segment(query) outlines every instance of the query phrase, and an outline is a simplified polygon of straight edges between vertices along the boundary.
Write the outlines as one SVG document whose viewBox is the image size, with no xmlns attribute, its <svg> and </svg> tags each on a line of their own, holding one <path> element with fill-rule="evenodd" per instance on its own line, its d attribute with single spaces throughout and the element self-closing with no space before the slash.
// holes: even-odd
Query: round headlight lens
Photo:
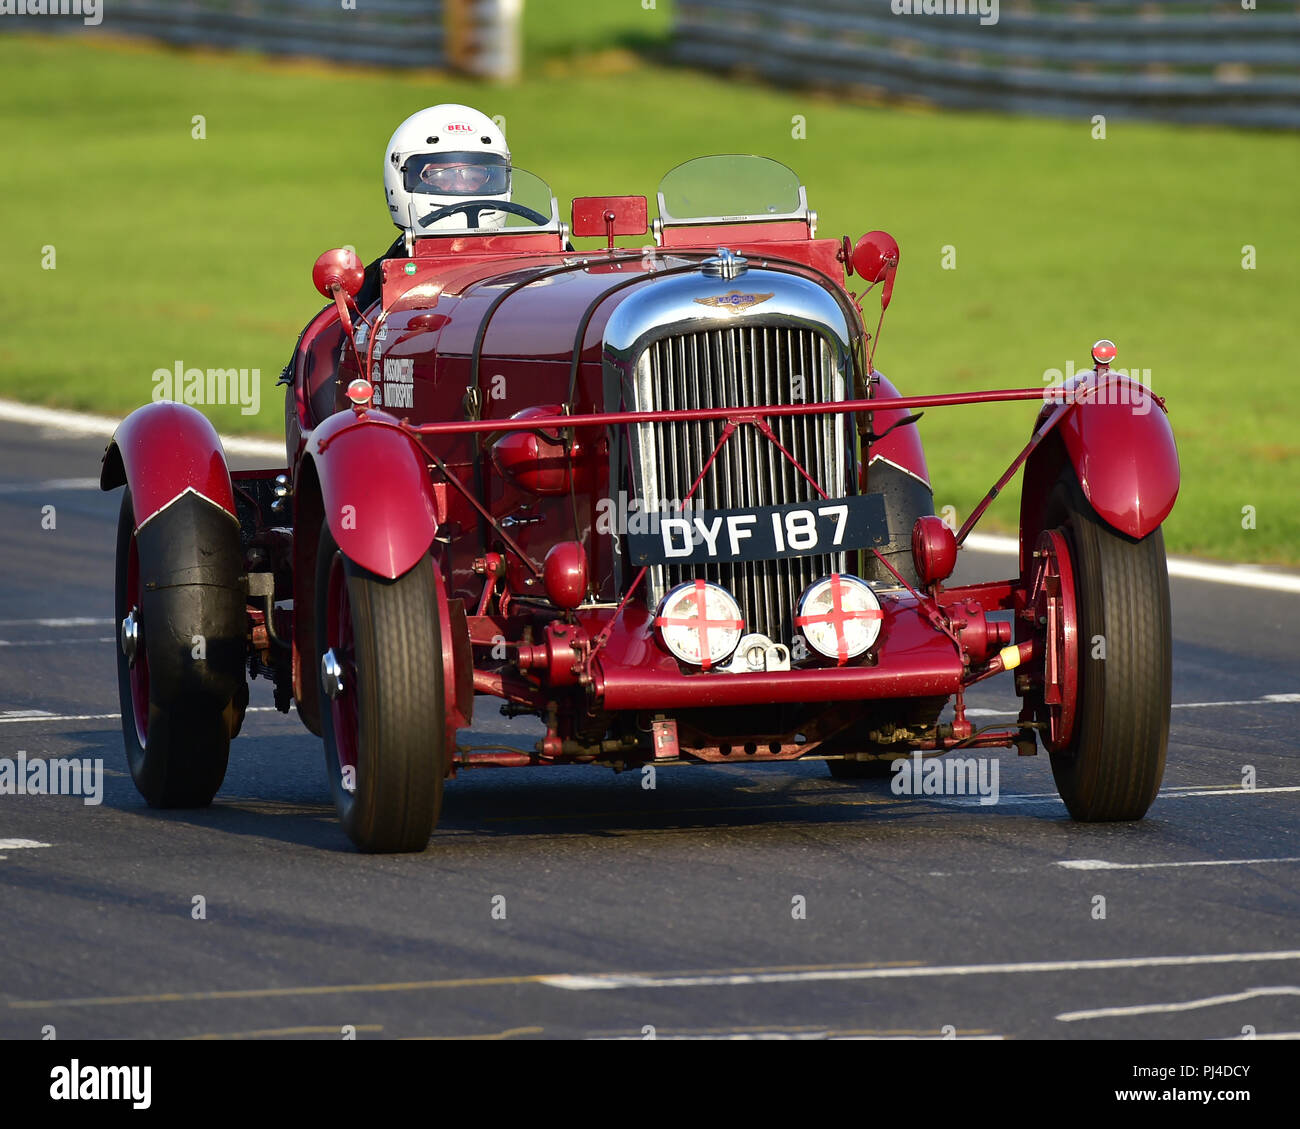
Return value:
<svg viewBox="0 0 1300 1129">
<path fill-rule="evenodd" d="M 883 614 L 875 594 L 866 582 L 855 576 L 844 574 L 835 574 L 816 581 L 805 590 L 798 603 L 795 624 L 803 633 L 809 645 L 825 657 L 836 659 L 839 665 L 866 652 L 878 639 L 882 626 Z"/>
<path fill-rule="evenodd" d="M 682 662 L 708 669 L 732 655 L 739 641 L 744 625 L 739 606 L 733 597 L 723 587 L 701 580 L 695 580 L 677 586 L 666 595 L 660 606 L 654 622 L 667 649 Z"/>
</svg>

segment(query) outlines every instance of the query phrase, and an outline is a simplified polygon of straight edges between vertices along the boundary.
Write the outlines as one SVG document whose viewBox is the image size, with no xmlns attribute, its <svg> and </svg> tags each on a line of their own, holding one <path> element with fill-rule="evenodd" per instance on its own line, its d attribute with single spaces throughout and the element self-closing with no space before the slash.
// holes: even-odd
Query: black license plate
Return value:
<svg viewBox="0 0 1300 1129">
<path fill-rule="evenodd" d="M 635 565 L 672 565 L 764 560 L 824 554 L 883 546 L 890 539 L 883 496 L 876 493 L 859 496 L 777 506 L 715 510 L 695 509 L 649 517 L 649 532 L 628 532 L 630 557 Z"/>
</svg>

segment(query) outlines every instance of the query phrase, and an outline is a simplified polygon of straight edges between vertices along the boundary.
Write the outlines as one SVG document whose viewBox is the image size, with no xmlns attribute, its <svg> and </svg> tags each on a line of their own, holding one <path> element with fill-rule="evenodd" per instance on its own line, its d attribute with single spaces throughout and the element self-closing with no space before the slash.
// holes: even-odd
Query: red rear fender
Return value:
<svg viewBox="0 0 1300 1129">
<path fill-rule="evenodd" d="M 428 458 L 416 441 L 398 427 L 392 417 L 373 411 L 358 416 L 350 409 L 334 414 L 313 431 L 304 452 L 304 461 L 310 460 L 318 477 L 323 515 L 339 547 L 350 559 L 382 577 L 395 578 L 409 570 L 426 554 L 437 531 L 436 504 L 428 470 Z"/>
<path fill-rule="evenodd" d="M 130 488 L 137 529 L 188 490 L 235 516 L 235 508 L 230 475 L 221 443 L 213 426 L 202 413 L 190 405 L 162 400 L 136 409 L 118 426 L 102 458 L 100 487 L 107 491 L 126 484 Z"/>
</svg>

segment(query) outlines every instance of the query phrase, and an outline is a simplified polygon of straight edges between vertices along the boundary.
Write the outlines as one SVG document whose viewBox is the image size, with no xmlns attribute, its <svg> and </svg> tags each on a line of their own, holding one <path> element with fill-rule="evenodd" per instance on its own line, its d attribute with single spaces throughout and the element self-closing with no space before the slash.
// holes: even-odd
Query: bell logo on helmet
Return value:
<svg viewBox="0 0 1300 1129">
<path fill-rule="evenodd" d="M 454 122 L 446 124 L 446 131 L 450 133 L 472 133 L 476 131 L 473 126 L 467 123 L 461 122 Z"/>
</svg>

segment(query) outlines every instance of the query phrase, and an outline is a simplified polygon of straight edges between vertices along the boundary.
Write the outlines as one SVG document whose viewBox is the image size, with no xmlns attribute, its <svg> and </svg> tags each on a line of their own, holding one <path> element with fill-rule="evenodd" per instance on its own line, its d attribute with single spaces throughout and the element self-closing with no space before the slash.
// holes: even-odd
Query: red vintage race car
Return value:
<svg viewBox="0 0 1300 1129">
<path fill-rule="evenodd" d="M 1048 750 L 1057 786 L 1073 818 L 1089 821 L 1140 819 L 1163 777 L 1171 692 L 1170 606 L 1161 524 L 1176 500 L 1180 469 L 1163 401 L 1110 366 L 1115 346 L 1094 345 L 1095 368 L 1062 386 L 903 396 L 876 368 L 861 299 L 878 285 L 882 319 L 898 270 L 898 245 L 885 233 L 822 239 L 795 173 L 764 157 L 722 156 L 686 162 L 661 181 L 652 245 L 640 246 L 650 225 L 644 196 L 576 198 L 568 225 L 545 183 L 525 171 L 492 165 L 493 198 L 450 205 L 465 223 L 408 238 L 403 253 L 385 260 L 376 300 L 358 305 L 364 270 L 350 250 L 322 254 L 312 276 L 329 303 L 305 328 L 286 372 L 286 467 L 231 474 L 214 428 L 191 406 L 155 402 L 123 421 L 103 458 L 103 488 L 125 485 L 117 547 L 118 664 L 124 735 L 132 776 L 151 805 L 206 805 L 220 787 L 253 677 L 272 680 L 277 704 L 319 735 L 343 828 L 362 851 L 424 850 L 440 812 L 444 779 L 467 767 L 599 763 L 615 767 L 823 759 L 838 779 L 882 775 L 900 758 L 998 746 Z M 959 530 L 937 518 L 916 413 L 952 405 L 1029 400 L 1040 406 L 1024 447 Z M 1023 468 L 1018 573 L 1003 581 L 947 586 L 963 543 L 993 497 Z M 462 747 L 456 739 L 490 699 L 545 723 L 532 750 Z M 1005 672 L 1022 704 L 1016 724 L 974 729 L 964 699 L 970 686 Z M 605 237 L 604 250 L 573 252 L 568 236 Z"/>
</svg>

